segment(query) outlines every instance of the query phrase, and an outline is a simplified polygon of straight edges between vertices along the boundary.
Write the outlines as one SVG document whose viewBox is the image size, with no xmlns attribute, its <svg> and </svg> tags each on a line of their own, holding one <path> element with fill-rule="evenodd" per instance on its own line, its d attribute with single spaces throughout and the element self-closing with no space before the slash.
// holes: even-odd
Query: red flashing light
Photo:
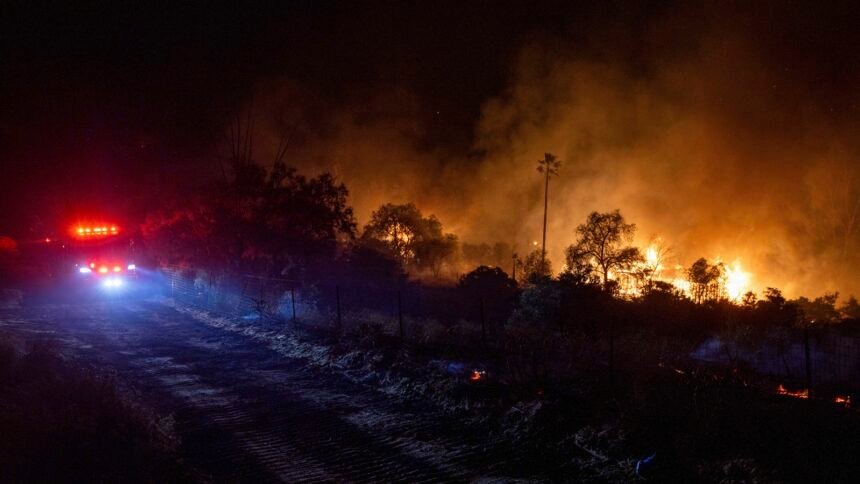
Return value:
<svg viewBox="0 0 860 484">
<path fill-rule="evenodd" d="M 119 227 L 115 225 L 105 226 L 107 225 L 91 226 L 78 225 L 72 228 L 71 232 L 79 238 L 99 237 L 113 235 L 117 235 L 120 231 Z"/>
</svg>

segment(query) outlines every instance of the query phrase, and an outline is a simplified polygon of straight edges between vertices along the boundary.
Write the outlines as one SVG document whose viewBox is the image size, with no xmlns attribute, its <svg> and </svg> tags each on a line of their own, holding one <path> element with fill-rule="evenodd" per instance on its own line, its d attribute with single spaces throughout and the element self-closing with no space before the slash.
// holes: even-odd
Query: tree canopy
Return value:
<svg viewBox="0 0 860 484">
<path fill-rule="evenodd" d="M 443 232 L 441 223 L 433 214 L 426 218 L 413 203 L 395 205 L 388 203 L 373 212 L 370 222 L 365 226 L 362 239 L 387 252 L 398 260 L 407 268 L 432 271 L 437 277 L 443 263 L 455 254 L 457 247 L 457 239 L 455 235 Z"/>
<path fill-rule="evenodd" d="M 254 163 L 235 164 L 232 178 L 187 199 L 172 200 L 169 207 L 149 213 L 141 229 L 146 241 L 164 264 L 182 264 L 215 269 L 252 269 L 284 274 L 314 260 L 331 259 L 336 255 L 338 243 L 354 239 L 356 226 L 352 209 L 347 203 L 348 189 L 327 173 L 311 178 L 301 175 L 294 169 L 277 162 L 269 172 Z"/>
<path fill-rule="evenodd" d="M 592 212 L 588 217 L 585 223 L 578 226 L 576 232 L 578 237 L 577 242 L 566 249 L 566 261 L 568 270 L 585 276 L 598 275 L 602 280 L 605 286 L 610 279 L 610 273 L 614 271 L 627 271 L 636 263 L 642 261 L 642 256 L 638 248 L 629 245 L 632 241 L 636 228 L 634 223 L 626 223 L 619 210 L 605 213 Z"/>
</svg>

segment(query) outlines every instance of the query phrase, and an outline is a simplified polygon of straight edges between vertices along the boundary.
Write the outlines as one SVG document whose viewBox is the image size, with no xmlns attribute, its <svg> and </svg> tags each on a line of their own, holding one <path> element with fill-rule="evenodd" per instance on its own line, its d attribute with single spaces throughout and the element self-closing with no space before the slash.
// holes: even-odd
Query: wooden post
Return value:
<svg viewBox="0 0 860 484">
<path fill-rule="evenodd" d="M 295 325 L 296 322 L 296 304 L 295 299 L 294 288 L 291 288 L 290 291 L 291 298 L 292 316 L 292 320 Z"/>
<path fill-rule="evenodd" d="M 485 315 L 483 298 L 481 295 L 479 298 L 480 319 L 481 323 L 482 335 L 482 344 L 486 347 L 486 334 Z"/>
<path fill-rule="evenodd" d="M 342 321 L 341 318 L 341 311 L 340 294 L 339 287 L 340 286 L 336 285 L 336 295 L 337 323 L 337 329 L 340 330 Z"/>
<path fill-rule="evenodd" d="M 404 327 L 403 322 L 402 301 L 401 292 L 398 288 L 397 294 L 398 312 L 399 332 L 401 341 L 405 340 L 404 339 Z"/>
<path fill-rule="evenodd" d="M 804 326 L 804 345 L 805 363 L 806 385 L 808 393 L 809 399 L 811 400 L 813 395 L 812 386 L 812 375 L 811 358 L 810 351 L 809 330 L 809 326 Z"/>
<path fill-rule="evenodd" d="M 609 325 L 609 356 L 608 360 L 609 380 L 610 384 L 613 384 L 614 380 L 614 335 L 614 321 L 610 320 Z"/>
</svg>

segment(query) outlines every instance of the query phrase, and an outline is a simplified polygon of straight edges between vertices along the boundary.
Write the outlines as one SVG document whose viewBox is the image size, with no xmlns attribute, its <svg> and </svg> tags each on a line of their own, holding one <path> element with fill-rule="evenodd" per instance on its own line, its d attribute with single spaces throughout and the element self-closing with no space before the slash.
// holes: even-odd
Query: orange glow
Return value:
<svg viewBox="0 0 860 484">
<path fill-rule="evenodd" d="M 784 386 L 780 384 L 777 389 L 777 394 L 803 399 L 809 399 L 809 394 L 808 389 L 805 389 L 797 391 L 791 391 L 787 390 Z"/>
<path fill-rule="evenodd" d="M 121 271 L 121 267 L 119 266 L 114 266 L 113 271 L 115 272 L 119 272 Z"/>
<path fill-rule="evenodd" d="M 108 268 L 104 266 L 101 266 L 98 270 L 99 273 L 104 274 L 108 272 Z"/>
<path fill-rule="evenodd" d="M 470 380 L 474 381 L 478 381 L 481 380 L 485 373 L 484 371 L 478 370 L 473 370 L 470 376 Z"/>
<path fill-rule="evenodd" d="M 97 265 L 93 262 L 92 262 L 89 264 L 90 268 L 95 268 L 95 265 Z"/>
<path fill-rule="evenodd" d="M 834 399 L 834 403 L 841 404 L 847 407 L 851 405 L 851 399 L 850 395 L 846 396 L 837 395 Z"/>
</svg>

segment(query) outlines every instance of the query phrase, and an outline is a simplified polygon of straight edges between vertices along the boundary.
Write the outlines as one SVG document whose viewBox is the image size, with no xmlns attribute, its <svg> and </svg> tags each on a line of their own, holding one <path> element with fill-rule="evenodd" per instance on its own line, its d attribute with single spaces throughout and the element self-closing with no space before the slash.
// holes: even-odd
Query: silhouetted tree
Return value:
<svg viewBox="0 0 860 484">
<path fill-rule="evenodd" d="M 520 277 L 520 282 L 534 282 L 539 279 L 549 278 L 552 274 L 551 261 L 547 259 L 541 250 L 537 249 L 527 255 L 522 264 L 522 273 Z"/>
<path fill-rule="evenodd" d="M 546 233 L 547 223 L 548 201 L 548 189 L 550 177 L 557 175 L 561 162 L 552 153 L 546 153 L 543 159 L 538 161 L 539 164 L 537 168 L 538 172 L 543 173 L 545 177 L 545 197 L 542 238 L 541 255 L 542 259 L 546 259 Z"/>
<path fill-rule="evenodd" d="M 478 303 L 482 304 L 491 327 L 496 329 L 506 322 L 515 305 L 518 289 L 517 283 L 512 279 L 499 267 L 481 266 L 461 277 L 458 284 L 458 290 L 465 299 L 465 305 L 475 307 Z"/>
<path fill-rule="evenodd" d="M 782 309 L 786 303 L 786 300 L 782 293 L 780 289 L 771 287 L 767 287 L 764 293 L 766 300 L 777 307 L 778 309 Z"/>
<path fill-rule="evenodd" d="M 839 309 L 840 313 L 846 318 L 855 319 L 860 319 L 860 304 L 855 296 L 851 295 L 846 301 Z"/>
<path fill-rule="evenodd" d="M 284 271 L 295 270 L 313 263 L 332 260 L 336 257 L 339 244 L 355 238 L 355 223 L 352 210 L 347 203 L 348 192 L 345 186 L 336 182 L 331 175 L 325 174 L 309 179 L 297 173 L 295 169 L 277 163 L 269 173 L 254 163 L 235 164 L 232 179 L 183 200 L 175 200 L 171 206 L 148 214 L 142 230 L 145 241 L 162 264 L 182 264 L 200 268 L 264 271 L 287 275 Z"/>
<path fill-rule="evenodd" d="M 453 256 L 456 250 L 456 236 L 443 233 L 442 225 L 434 215 L 425 218 L 413 203 L 399 205 L 389 204 L 383 205 L 372 214 L 371 220 L 365 227 L 362 238 L 366 240 L 375 240 L 379 249 L 386 250 L 399 260 L 406 268 L 429 269 L 437 276 L 443 262 Z"/>
<path fill-rule="evenodd" d="M 764 299 L 756 302 L 756 318 L 768 326 L 772 326 L 780 328 L 788 328 L 797 324 L 799 319 L 799 311 L 797 305 L 787 301 L 780 289 L 769 287 L 764 290 Z"/>
<path fill-rule="evenodd" d="M 457 237 L 452 234 L 445 234 L 441 237 L 433 237 L 420 241 L 416 246 L 416 260 L 419 267 L 430 269 L 433 276 L 438 278 L 444 263 L 451 260 L 456 253 L 457 245 Z"/>
<path fill-rule="evenodd" d="M 801 297 L 792 301 L 799 309 L 806 323 L 825 324 L 832 323 L 838 321 L 839 317 L 839 313 L 835 306 L 838 296 L 838 292 L 828 293 L 811 300 L 806 297 Z"/>
<path fill-rule="evenodd" d="M 635 224 L 625 222 L 619 210 L 606 213 L 592 212 L 588 217 L 586 223 L 579 225 L 576 230 L 578 235 L 577 242 L 566 249 L 566 260 L 568 269 L 572 272 L 584 274 L 598 274 L 602 279 L 604 286 L 608 286 L 611 271 L 621 272 L 628 271 L 637 263 L 641 262 L 643 258 L 638 248 L 629 245 L 635 233 Z"/>
<path fill-rule="evenodd" d="M 666 260 L 671 252 L 671 248 L 664 244 L 660 237 L 651 240 L 644 254 L 642 254 L 642 260 L 636 271 L 635 276 L 639 283 L 640 288 L 643 293 L 649 291 L 655 282 L 655 277 L 658 277 L 663 270 Z"/>
<path fill-rule="evenodd" d="M 724 297 L 724 288 L 723 284 L 724 272 L 724 268 L 722 264 L 711 264 L 704 258 L 700 258 L 692 264 L 687 271 L 687 275 L 690 286 L 690 290 L 693 300 L 698 303 L 710 300 L 717 300 Z"/>
</svg>

